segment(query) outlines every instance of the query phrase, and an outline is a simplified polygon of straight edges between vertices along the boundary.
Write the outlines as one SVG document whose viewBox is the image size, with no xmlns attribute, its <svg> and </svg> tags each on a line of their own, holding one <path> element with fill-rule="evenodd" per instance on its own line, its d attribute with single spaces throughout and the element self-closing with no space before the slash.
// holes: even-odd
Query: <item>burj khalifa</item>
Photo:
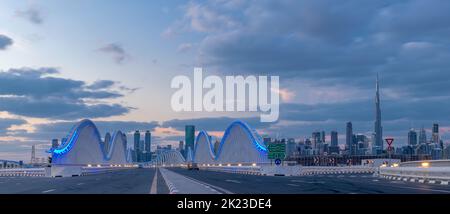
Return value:
<svg viewBox="0 0 450 214">
<path fill-rule="evenodd" d="M 375 115 L 375 127 L 374 125 L 375 133 L 375 144 L 382 152 L 383 150 L 383 139 L 382 135 L 381 116 L 380 101 L 379 84 L 379 80 L 378 75 L 377 73 L 376 84 L 376 93 L 375 102 L 376 106 Z"/>
</svg>

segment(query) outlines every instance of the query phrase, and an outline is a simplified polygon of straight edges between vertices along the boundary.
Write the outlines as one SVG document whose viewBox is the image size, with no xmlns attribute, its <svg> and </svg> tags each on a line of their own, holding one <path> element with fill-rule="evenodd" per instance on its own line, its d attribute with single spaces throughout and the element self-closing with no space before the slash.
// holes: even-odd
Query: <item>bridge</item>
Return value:
<svg viewBox="0 0 450 214">
<path fill-rule="evenodd" d="M 0 169 L 0 180 L 4 185 L 0 185 L 0 193 L 155 193 L 193 193 L 216 194 L 245 193 L 446 193 L 450 193 L 450 160 L 396 163 L 380 166 L 348 166 L 344 167 L 330 166 L 272 165 L 267 158 L 268 148 L 262 143 L 260 135 L 247 124 L 242 121 L 235 121 L 226 128 L 216 153 L 214 151 L 211 138 L 206 131 L 200 131 L 196 138 L 194 150 L 188 152 L 186 159 L 176 150 L 161 151 L 153 161 L 141 167 L 131 162 L 129 153 L 126 147 L 126 137 L 121 131 L 115 131 L 108 142 L 102 142 L 99 131 L 91 120 L 82 120 L 71 129 L 66 140 L 60 146 L 49 151 L 53 156 L 51 167 L 37 168 L 16 168 Z M 192 171 L 185 169 L 188 162 L 197 162 L 201 171 Z M 71 177 L 60 180 L 53 177 Z"/>
</svg>

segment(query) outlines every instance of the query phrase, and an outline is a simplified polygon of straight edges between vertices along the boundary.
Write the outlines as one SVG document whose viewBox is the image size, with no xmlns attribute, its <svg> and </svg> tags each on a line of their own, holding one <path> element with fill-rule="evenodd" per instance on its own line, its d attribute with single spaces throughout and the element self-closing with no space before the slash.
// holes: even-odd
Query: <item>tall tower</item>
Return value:
<svg viewBox="0 0 450 214">
<path fill-rule="evenodd" d="M 139 130 L 136 130 L 134 134 L 134 149 L 136 156 L 136 160 L 137 162 L 141 162 L 140 155 L 142 151 L 140 149 L 140 134 Z"/>
<path fill-rule="evenodd" d="M 31 159 L 30 163 L 31 161 L 31 164 L 36 163 L 35 149 L 35 145 L 32 145 Z"/>
<path fill-rule="evenodd" d="M 427 142 L 427 138 L 425 129 L 422 127 L 419 133 L 419 144 L 426 144 Z"/>
<path fill-rule="evenodd" d="M 375 125 L 374 129 L 375 133 L 375 145 L 381 150 L 383 150 L 383 139 L 381 121 L 381 114 L 380 101 L 379 84 L 379 80 L 378 75 L 377 73 L 376 84 L 376 95 L 375 102 L 376 106 L 375 115 Z"/>
<path fill-rule="evenodd" d="M 438 145 L 440 140 L 439 133 L 439 124 L 435 123 L 434 125 L 433 123 L 432 134 L 432 142 Z"/>
<path fill-rule="evenodd" d="M 195 126 L 193 125 L 186 125 L 185 128 L 185 152 L 189 151 L 189 147 L 192 152 L 194 151 L 195 131 Z M 186 156 L 187 156 L 187 154 L 186 152 Z"/>
<path fill-rule="evenodd" d="M 353 155 L 354 151 L 353 150 L 353 132 L 352 123 L 350 122 L 348 122 L 346 126 L 346 145 L 350 155 Z"/>
<path fill-rule="evenodd" d="M 151 160 L 151 133 L 148 129 L 145 133 L 145 146 L 146 156 L 145 158 L 147 162 Z"/>
</svg>

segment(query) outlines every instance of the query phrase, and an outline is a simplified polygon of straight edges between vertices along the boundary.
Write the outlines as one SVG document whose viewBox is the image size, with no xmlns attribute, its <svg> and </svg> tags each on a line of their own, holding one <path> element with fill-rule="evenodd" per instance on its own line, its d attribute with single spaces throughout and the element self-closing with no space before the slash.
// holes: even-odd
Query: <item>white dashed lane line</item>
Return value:
<svg viewBox="0 0 450 214">
<path fill-rule="evenodd" d="M 239 184 L 242 182 L 235 180 L 226 180 L 225 181 Z"/>
<path fill-rule="evenodd" d="M 48 190 L 42 191 L 42 193 L 47 193 L 55 191 L 57 189 L 52 189 Z"/>
</svg>

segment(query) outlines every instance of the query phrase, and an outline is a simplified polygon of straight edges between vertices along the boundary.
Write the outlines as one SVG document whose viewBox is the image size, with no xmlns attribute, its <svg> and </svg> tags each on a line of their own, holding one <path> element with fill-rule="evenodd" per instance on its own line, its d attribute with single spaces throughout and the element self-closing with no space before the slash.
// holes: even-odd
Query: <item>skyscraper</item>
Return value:
<svg viewBox="0 0 450 214">
<path fill-rule="evenodd" d="M 350 122 L 348 122 L 346 126 L 346 145 L 349 152 L 349 154 L 354 154 L 353 149 L 353 132 L 352 123 Z"/>
<path fill-rule="evenodd" d="M 140 159 L 140 152 L 141 154 L 140 145 L 140 134 L 139 130 L 136 130 L 134 134 L 134 150 L 136 154 L 136 161 L 138 162 L 142 161 Z"/>
<path fill-rule="evenodd" d="M 149 130 L 147 130 L 145 134 L 145 149 L 146 155 L 145 159 L 147 159 L 144 161 L 151 161 L 151 134 Z"/>
<path fill-rule="evenodd" d="M 338 132 L 336 131 L 332 131 L 331 134 L 331 146 L 334 147 L 338 147 Z"/>
<path fill-rule="evenodd" d="M 35 149 L 35 145 L 32 145 L 32 147 L 31 158 L 30 163 L 32 163 L 32 164 L 36 162 Z"/>
<path fill-rule="evenodd" d="M 408 145 L 414 146 L 417 145 L 417 132 L 413 129 L 411 129 L 408 133 Z"/>
<path fill-rule="evenodd" d="M 440 143 L 439 134 L 439 125 L 437 124 L 433 124 L 432 133 L 432 142 L 436 144 L 439 144 Z"/>
<path fill-rule="evenodd" d="M 184 148 L 184 141 L 179 141 L 179 144 L 178 149 L 183 156 L 184 154 L 183 155 Z"/>
<path fill-rule="evenodd" d="M 426 144 L 427 140 L 426 132 L 424 128 L 422 127 L 419 133 L 419 144 Z"/>
<path fill-rule="evenodd" d="M 374 144 L 381 150 L 383 150 L 383 137 L 382 133 L 381 116 L 380 99 L 379 86 L 379 82 L 378 73 L 377 75 L 376 82 L 376 86 L 375 109 L 375 128 L 374 126 L 375 132 L 375 140 Z"/>
<path fill-rule="evenodd" d="M 194 151 L 195 131 L 195 126 L 193 125 L 186 125 L 185 128 L 185 150 L 186 152 L 189 151 L 189 147 L 191 151 Z"/>
</svg>

